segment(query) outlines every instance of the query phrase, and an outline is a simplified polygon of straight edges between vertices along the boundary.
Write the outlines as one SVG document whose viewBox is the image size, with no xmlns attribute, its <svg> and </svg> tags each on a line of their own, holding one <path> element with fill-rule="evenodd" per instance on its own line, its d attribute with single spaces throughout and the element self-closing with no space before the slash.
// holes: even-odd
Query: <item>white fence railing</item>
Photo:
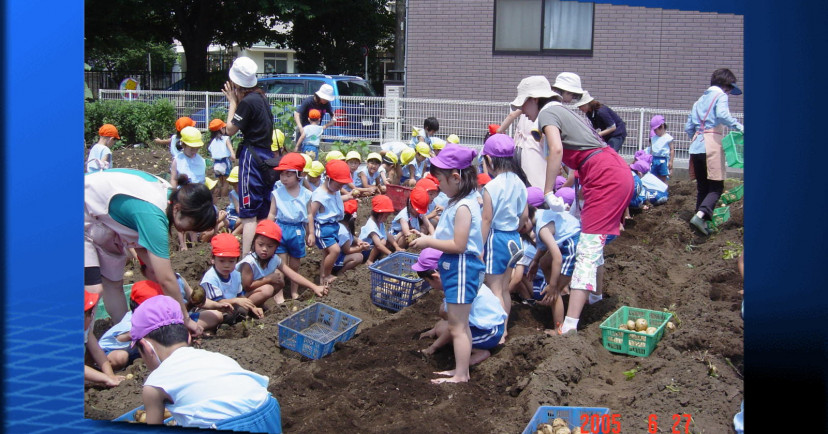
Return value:
<svg viewBox="0 0 828 434">
<path fill-rule="evenodd" d="M 462 144 L 480 149 L 489 123 L 501 123 L 511 109 L 507 102 L 381 97 L 342 97 L 334 105 L 335 110 L 342 109 L 346 120 L 339 128 L 331 128 L 325 137 L 334 140 L 366 140 L 376 144 L 391 141 L 410 141 L 412 127 L 421 127 L 425 118 L 433 116 L 439 120 L 440 127 L 438 136 L 444 138 L 450 134 L 459 135 Z M 675 139 L 676 160 L 687 160 L 690 140 L 684 132 L 684 126 L 689 110 L 666 110 L 653 108 L 615 107 L 611 108 L 626 122 L 627 138 L 621 150 L 621 154 L 628 157 L 649 145 L 649 121 L 656 113 L 664 116 L 668 131 Z M 176 116 L 190 116 L 195 120 L 198 128 L 205 129 L 212 118 L 226 115 L 227 101 L 221 92 L 165 91 L 136 91 L 128 95 L 132 100 L 148 102 L 163 99 L 171 101 L 176 108 Z M 266 94 L 272 106 L 279 102 L 284 111 L 290 112 L 308 95 L 286 95 Z M 125 100 L 122 91 L 100 89 L 98 97 L 103 100 Z M 743 113 L 732 113 L 740 122 L 744 121 Z"/>
</svg>

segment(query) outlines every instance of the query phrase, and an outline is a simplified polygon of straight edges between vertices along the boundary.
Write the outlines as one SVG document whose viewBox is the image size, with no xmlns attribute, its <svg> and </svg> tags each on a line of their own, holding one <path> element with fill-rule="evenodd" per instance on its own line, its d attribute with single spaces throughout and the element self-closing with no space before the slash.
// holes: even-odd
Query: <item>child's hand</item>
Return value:
<svg viewBox="0 0 828 434">
<path fill-rule="evenodd" d="M 276 287 L 280 287 L 284 285 L 284 278 L 283 274 L 279 271 L 277 270 L 267 277 L 270 284 Z"/>
<path fill-rule="evenodd" d="M 551 285 L 546 285 L 541 292 L 541 295 L 544 297 L 538 303 L 545 306 L 552 306 L 557 298 L 555 294 Z"/>
<path fill-rule="evenodd" d="M 360 241 L 358 244 L 358 245 L 363 251 L 370 250 L 371 246 L 371 245 L 364 241 Z"/>
<path fill-rule="evenodd" d="M 328 285 L 314 285 L 311 289 L 314 293 L 316 296 L 321 297 L 327 295 L 329 291 L 328 289 Z"/>
<path fill-rule="evenodd" d="M 315 235 L 311 232 L 310 231 L 307 235 L 306 240 L 306 245 L 309 247 L 313 247 L 315 243 Z"/>
<path fill-rule="evenodd" d="M 124 379 L 125 381 L 125 376 L 119 375 L 113 375 L 111 376 L 106 376 L 108 377 L 104 384 L 109 387 L 113 387 L 118 386 Z"/>
<path fill-rule="evenodd" d="M 430 246 L 430 242 L 433 237 L 432 236 L 424 235 L 420 234 L 420 236 L 409 243 L 410 247 L 420 249 L 426 248 Z"/>
</svg>

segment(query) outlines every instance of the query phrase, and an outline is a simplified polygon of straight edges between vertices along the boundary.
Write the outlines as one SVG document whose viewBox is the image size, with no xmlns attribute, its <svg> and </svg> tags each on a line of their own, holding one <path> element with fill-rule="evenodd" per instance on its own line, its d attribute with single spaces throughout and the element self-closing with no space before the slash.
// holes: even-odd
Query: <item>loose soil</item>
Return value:
<svg viewBox="0 0 828 434">
<path fill-rule="evenodd" d="M 433 372 L 454 368 L 453 355 L 450 345 L 429 358 L 417 352 L 431 343 L 416 337 L 435 323 L 442 294 L 432 290 L 414 304 L 396 313 L 379 308 L 370 301 L 370 270 L 363 266 L 336 279 L 327 298 L 316 299 L 306 290 L 299 301 L 278 305 L 268 302 L 265 318 L 220 327 L 215 337 L 200 339 L 199 347 L 231 356 L 246 368 L 270 377 L 269 390 L 280 402 L 284 432 L 469 432 L 514 433 L 522 431 L 539 405 L 605 407 L 620 415 L 621 433 L 647 432 L 650 414 L 656 415 L 660 432 L 671 432 L 675 414 L 690 414 L 689 433 L 732 433 L 732 420 L 743 398 L 743 324 L 740 314 L 742 284 L 733 252 L 741 250 L 743 231 L 743 202 L 731 204 L 731 218 L 711 237 L 698 236 L 687 224 L 695 205 L 695 184 L 688 180 L 671 181 L 669 203 L 635 213 L 621 236 L 607 246 L 604 300 L 585 308 L 575 336 L 549 337 L 542 332 L 552 319 L 548 309 L 513 303 L 507 343 L 496 348 L 490 358 L 471 369 L 471 383 L 430 385 Z M 316 300 L 362 319 L 357 335 L 320 360 L 311 360 L 278 346 L 278 322 Z M 673 311 L 680 321 L 676 332 L 666 333 L 650 356 L 642 358 L 612 353 L 602 346 L 600 324 L 621 306 Z M 148 372 L 140 359 L 124 370 L 136 377 L 110 389 L 88 384 L 85 388 L 85 417 L 110 420 L 142 404 L 139 390 Z M 114 152 L 115 166 L 136 168 L 155 173 L 166 172 L 170 156 L 165 148 L 125 148 Z M 178 253 L 176 239 L 171 237 L 172 265 L 192 285 L 197 285 L 209 264 L 209 244 L 202 243 L 187 251 Z M 316 249 L 310 249 L 299 270 L 303 275 L 315 278 L 321 256 Z M 99 320 L 94 329 L 99 336 L 110 325 L 109 320 Z M 364 222 L 368 199 L 362 199 L 359 223 Z M 623 372 L 637 368 L 630 380 Z M 140 275 L 132 263 L 126 267 Z"/>
</svg>

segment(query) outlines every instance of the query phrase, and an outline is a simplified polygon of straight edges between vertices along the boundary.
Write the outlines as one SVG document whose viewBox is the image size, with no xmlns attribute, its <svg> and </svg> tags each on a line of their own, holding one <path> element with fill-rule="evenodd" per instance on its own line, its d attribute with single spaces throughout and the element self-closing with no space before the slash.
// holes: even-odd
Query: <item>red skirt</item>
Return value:
<svg viewBox="0 0 828 434">
<path fill-rule="evenodd" d="M 603 151 L 591 157 L 580 167 L 578 171 L 584 203 L 581 213 L 581 232 L 588 234 L 619 235 L 624 213 L 634 194 L 634 183 L 629 164 L 610 147 L 605 147 Z"/>
</svg>

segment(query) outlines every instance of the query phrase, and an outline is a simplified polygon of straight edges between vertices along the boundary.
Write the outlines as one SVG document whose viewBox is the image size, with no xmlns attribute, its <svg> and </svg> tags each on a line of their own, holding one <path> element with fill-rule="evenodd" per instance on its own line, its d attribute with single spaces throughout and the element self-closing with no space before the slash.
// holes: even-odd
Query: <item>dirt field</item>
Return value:
<svg viewBox="0 0 828 434">
<path fill-rule="evenodd" d="M 546 309 L 519 304 L 513 305 L 507 344 L 497 347 L 489 359 L 471 369 L 472 382 L 456 385 L 431 385 L 432 372 L 455 367 L 450 346 L 427 358 L 418 352 L 431 342 L 416 337 L 435 323 L 441 294 L 432 290 L 413 305 L 395 314 L 377 307 L 370 302 L 370 272 L 363 266 L 337 279 L 322 302 L 362 319 L 355 338 L 338 346 L 332 355 L 313 361 L 279 347 L 277 323 L 291 314 L 292 301 L 280 306 L 271 303 L 264 319 L 222 327 L 215 337 L 202 339 L 199 347 L 229 355 L 246 368 L 270 377 L 269 389 L 281 404 L 284 432 L 466 432 L 515 433 L 523 430 L 539 405 L 605 407 L 620 415 L 621 433 L 646 433 L 651 413 L 657 417 L 658 432 L 733 433 L 732 420 L 743 398 L 743 324 L 740 315 L 742 285 L 733 252 L 741 251 L 743 231 L 742 201 L 731 204 L 731 218 L 718 233 L 708 238 L 697 236 L 687 224 L 695 204 L 695 184 L 688 180 L 670 182 L 670 202 L 635 214 L 620 237 L 606 247 L 605 299 L 584 309 L 576 336 L 550 337 L 542 333 L 552 316 Z M 602 346 L 600 324 L 621 306 L 674 311 L 680 321 L 677 331 L 665 334 L 651 356 L 642 358 L 611 353 Z M 124 371 L 136 376 L 113 389 L 85 386 L 85 417 L 110 420 L 141 404 L 140 389 L 147 372 L 140 359 Z M 156 173 L 168 171 L 168 150 L 157 148 L 115 150 L 114 159 L 116 167 L 132 167 Z M 196 286 L 209 265 L 209 244 L 201 244 L 187 252 L 172 252 L 173 268 Z M 306 276 L 315 277 L 320 254 L 312 248 L 299 269 Z M 683 418 L 674 432 L 674 414 L 691 415 L 688 432 Z M 301 308 L 314 301 L 308 290 L 295 305 Z M 96 333 L 101 334 L 110 323 L 106 319 L 96 323 Z M 638 369 L 631 380 L 623 372 Z"/>
</svg>

